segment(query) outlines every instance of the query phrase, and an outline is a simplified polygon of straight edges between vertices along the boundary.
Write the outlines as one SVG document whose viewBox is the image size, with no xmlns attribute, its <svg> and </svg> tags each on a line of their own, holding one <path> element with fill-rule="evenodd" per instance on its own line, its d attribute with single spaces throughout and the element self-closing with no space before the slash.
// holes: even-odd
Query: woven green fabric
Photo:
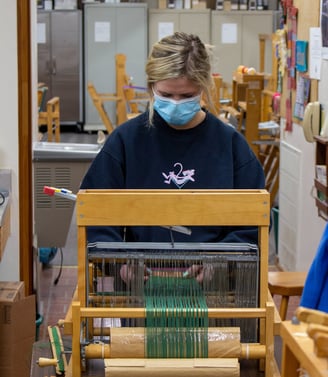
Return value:
<svg viewBox="0 0 328 377">
<path fill-rule="evenodd" d="M 205 297 L 200 285 L 193 279 L 189 279 L 178 277 L 161 277 L 151 276 L 147 282 L 145 288 L 146 324 L 146 347 L 145 351 L 148 358 L 204 358 L 208 357 L 208 313 Z"/>
<path fill-rule="evenodd" d="M 65 368 L 61 346 L 61 341 L 60 336 L 58 333 L 59 329 L 55 326 L 51 328 L 51 331 L 53 339 L 53 343 L 55 347 L 56 351 L 56 355 L 53 355 L 54 357 L 58 359 L 58 363 L 57 368 L 60 373 L 65 373 Z"/>
</svg>

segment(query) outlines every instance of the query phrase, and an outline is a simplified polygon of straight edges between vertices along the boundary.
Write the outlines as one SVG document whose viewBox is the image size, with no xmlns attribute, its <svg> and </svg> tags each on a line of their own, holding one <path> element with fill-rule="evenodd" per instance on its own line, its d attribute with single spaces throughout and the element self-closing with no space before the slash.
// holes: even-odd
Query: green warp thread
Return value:
<svg viewBox="0 0 328 377">
<path fill-rule="evenodd" d="M 150 276 L 145 286 L 146 331 L 145 352 L 148 358 L 204 358 L 208 357 L 208 313 L 205 295 L 199 283 L 194 279 L 188 279 L 181 277 L 164 277 Z"/>
</svg>

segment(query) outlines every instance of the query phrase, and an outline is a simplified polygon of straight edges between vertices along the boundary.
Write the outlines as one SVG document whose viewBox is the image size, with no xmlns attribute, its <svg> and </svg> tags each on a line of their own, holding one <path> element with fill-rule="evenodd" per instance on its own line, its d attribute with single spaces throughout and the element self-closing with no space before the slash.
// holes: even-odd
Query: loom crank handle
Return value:
<svg viewBox="0 0 328 377">
<path fill-rule="evenodd" d="M 40 357 L 37 362 L 37 363 L 40 367 L 57 366 L 58 362 L 58 360 L 54 358 L 50 358 Z"/>
</svg>

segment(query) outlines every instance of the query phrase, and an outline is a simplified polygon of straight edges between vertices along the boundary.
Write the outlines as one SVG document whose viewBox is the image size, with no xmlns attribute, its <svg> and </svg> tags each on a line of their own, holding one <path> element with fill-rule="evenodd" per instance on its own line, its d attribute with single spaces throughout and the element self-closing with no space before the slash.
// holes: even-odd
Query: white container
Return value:
<svg viewBox="0 0 328 377">
<path fill-rule="evenodd" d="M 57 10 L 66 10 L 77 9 L 77 0 L 55 0 L 55 4 L 54 9 Z"/>
<path fill-rule="evenodd" d="M 51 10 L 53 9 L 53 5 L 52 0 L 45 0 L 44 3 L 44 9 L 47 10 Z"/>
<path fill-rule="evenodd" d="M 184 9 L 191 9 L 191 0 L 184 0 Z"/>
</svg>

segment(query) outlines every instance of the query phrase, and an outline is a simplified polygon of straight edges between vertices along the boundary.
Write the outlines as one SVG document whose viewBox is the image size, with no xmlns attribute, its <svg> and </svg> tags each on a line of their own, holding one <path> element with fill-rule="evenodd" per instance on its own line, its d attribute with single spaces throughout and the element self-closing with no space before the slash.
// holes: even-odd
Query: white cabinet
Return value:
<svg viewBox="0 0 328 377">
<path fill-rule="evenodd" d="M 211 42 L 215 47 L 214 53 L 216 57 L 216 65 L 215 70 L 223 76 L 224 81 L 231 82 L 233 73 L 239 65 L 243 65 L 259 69 L 260 56 L 259 41 L 259 34 L 271 34 L 277 29 L 278 15 L 280 13 L 273 11 L 211 11 Z M 271 44 L 267 42 L 265 52 L 265 72 L 271 72 L 272 61 L 271 48 Z"/>
<path fill-rule="evenodd" d="M 127 3 L 116 4 L 102 3 L 86 3 L 84 6 L 84 27 L 85 69 L 84 73 L 85 83 L 84 91 L 85 95 L 85 130 L 92 130 L 105 129 L 95 108 L 87 92 L 87 84 L 90 80 L 95 86 L 97 91 L 101 93 L 116 93 L 116 77 L 115 54 L 125 54 L 127 58 L 126 63 L 126 71 L 133 79 L 133 85 L 146 86 L 145 67 L 147 56 L 147 37 L 148 33 L 147 4 Z M 116 102 L 107 102 L 106 109 L 113 124 L 116 124 Z"/>
<path fill-rule="evenodd" d="M 210 43 L 210 9 L 198 10 L 200 9 L 188 10 L 185 9 L 181 10 L 175 10 L 149 9 L 149 48 L 162 37 L 177 31 L 181 31 L 198 35 L 204 43 Z"/>
</svg>

